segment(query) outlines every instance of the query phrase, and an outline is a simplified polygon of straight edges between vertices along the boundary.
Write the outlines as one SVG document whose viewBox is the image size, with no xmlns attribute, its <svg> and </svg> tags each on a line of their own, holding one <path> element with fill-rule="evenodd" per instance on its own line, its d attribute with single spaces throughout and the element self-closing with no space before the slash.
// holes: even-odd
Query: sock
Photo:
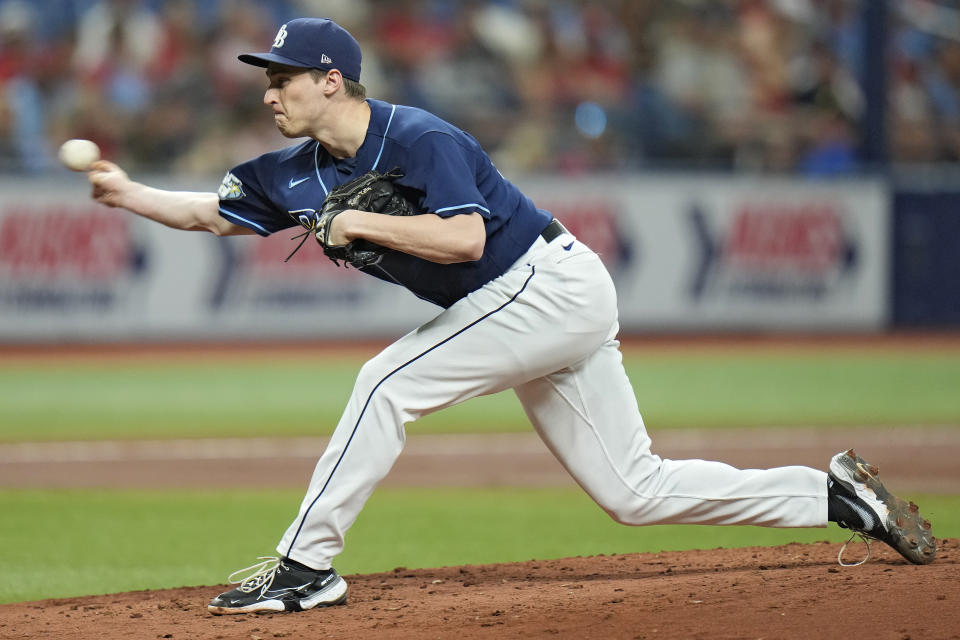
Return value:
<svg viewBox="0 0 960 640">
<path fill-rule="evenodd" d="M 288 557 L 283 558 L 283 563 L 292 568 L 300 571 L 321 572 L 321 571 L 314 569 L 296 561 Z"/>
</svg>

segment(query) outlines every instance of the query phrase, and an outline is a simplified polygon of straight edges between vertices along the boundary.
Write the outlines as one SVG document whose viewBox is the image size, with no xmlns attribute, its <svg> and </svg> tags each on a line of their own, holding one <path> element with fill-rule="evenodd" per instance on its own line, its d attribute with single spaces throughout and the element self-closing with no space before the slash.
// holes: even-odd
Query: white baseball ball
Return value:
<svg viewBox="0 0 960 640">
<path fill-rule="evenodd" d="M 71 139 L 63 143 L 59 150 L 58 156 L 61 162 L 68 168 L 74 171 L 87 171 L 93 163 L 100 159 L 100 150 L 97 144 L 92 141 L 84 139 Z"/>
</svg>

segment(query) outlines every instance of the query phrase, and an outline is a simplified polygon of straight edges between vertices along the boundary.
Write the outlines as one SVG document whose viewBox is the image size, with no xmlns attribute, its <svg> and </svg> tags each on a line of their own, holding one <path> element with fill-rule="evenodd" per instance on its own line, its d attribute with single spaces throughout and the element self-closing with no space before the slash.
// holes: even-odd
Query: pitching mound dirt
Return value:
<svg viewBox="0 0 960 640">
<path fill-rule="evenodd" d="M 125 638 L 224 639 L 268 640 L 275 638 L 456 638 L 460 640 L 479 638 L 835 638 L 908 639 L 960 638 L 960 595 L 958 539 L 943 540 L 938 559 L 931 566 L 911 566 L 882 544 L 875 544 L 872 559 L 864 566 L 843 568 L 836 564 L 837 544 L 788 545 L 779 547 L 604 556 L 419 570 L 398 569 L 382 574 L 347 576 L 351 591 L 348 605 L 299 613 L 213 617 L 206 612 L 206 602 L 224 587 L 199 587 L 0 605 L 0 638 L 101 639 Z"/>
</svg>

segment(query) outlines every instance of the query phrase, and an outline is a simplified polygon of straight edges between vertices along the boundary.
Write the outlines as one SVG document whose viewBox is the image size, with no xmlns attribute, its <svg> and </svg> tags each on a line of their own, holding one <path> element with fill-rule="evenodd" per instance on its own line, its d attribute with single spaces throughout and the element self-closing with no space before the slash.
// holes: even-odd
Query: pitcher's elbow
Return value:
<svg viewBox="0 0 960 640">
<path fill-rule="evenodd" d="M 466 262 L 479 260 L 483 255 L 485 247 L 485 236 L 480 236 L 465 246 L 463 252 L 463 261 Z"/>
</svg>

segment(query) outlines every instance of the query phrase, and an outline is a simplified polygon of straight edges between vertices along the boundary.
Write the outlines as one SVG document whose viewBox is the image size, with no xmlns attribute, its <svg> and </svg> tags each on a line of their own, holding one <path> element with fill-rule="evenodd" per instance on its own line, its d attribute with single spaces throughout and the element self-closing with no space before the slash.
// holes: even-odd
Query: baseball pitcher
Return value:
<svg viewBox="0 0 960 640">
<path fill-rule="evenodd" d="M 282 135 L 305 141 L 239 164 L 227 173 L 217 193 L 171 192 L 133 182 L 118 165 L 100 160 L 89 173 L 95 199 L 178 229 L 265 236 L 292 227 L 303 227 L 304 240 L 317 240 L 332 259 L 404 288 L 441 309 L 436 317 L 392 344 L 364 365 L 330 442 L 318 463 L 300 508 L 277 545 L 278 557 L 249 568 L 236 588 L 214 598 L 208 608 L 214 614 L 302 610 L 345 603 L 348 583 L 331 567 L 349 529 L 380 480 L 388 473 L 403 448 L 406 423 L 474 397 L 513 388 L 537 434 L 583 489 L 616 521 L 631 525 L 670 523 L 822 528 L 830 521 L 891 545 L 913 564 L 933 561 L 937 542 L 916 508 L 886 491 L 875 470 L 852 451 L 839 453 L 829 462 L 829 472 L 800 466 L 744 471 L 716 461 L 662 459 L 654 453 L 619 353 L 616 291 L 600 258 L 500 174 L 478 142 L 466 132 L 421 109 L 368 99 L 361 81 L 361 47 L 347 31 L 328 19 L 294 19 L 281 27 L 269 52 L 240 55 L 241 62 L 265 69 L 268 86 L 263 99 Z"/>
</svg>

